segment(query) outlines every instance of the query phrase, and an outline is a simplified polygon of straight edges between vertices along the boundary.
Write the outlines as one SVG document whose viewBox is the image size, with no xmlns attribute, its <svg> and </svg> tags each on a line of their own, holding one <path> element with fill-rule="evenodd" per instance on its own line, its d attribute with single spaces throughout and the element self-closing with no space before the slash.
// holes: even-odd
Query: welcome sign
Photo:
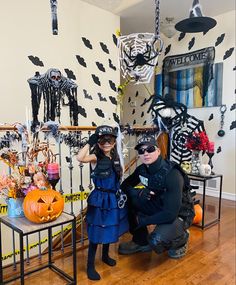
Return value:
<svg viewBox="0 0 236 285">
<path fill-rule="evenodd" d="M 162 74 L 158 74 L 156 77 L 155 86 L 155 93 L 164 97 L 168 94 L 171 95 L 174 100 L 185 105 L 189 108 L 203 107 L 220 106 L 222 103 L 222 93 L 223 71 L 223 63 L 214 64 L 215 54 L 215 47 L 208 47 L 206 48 L 189 53 L 171 56 L 166 57 L 163 62 Z"/>
</svg>

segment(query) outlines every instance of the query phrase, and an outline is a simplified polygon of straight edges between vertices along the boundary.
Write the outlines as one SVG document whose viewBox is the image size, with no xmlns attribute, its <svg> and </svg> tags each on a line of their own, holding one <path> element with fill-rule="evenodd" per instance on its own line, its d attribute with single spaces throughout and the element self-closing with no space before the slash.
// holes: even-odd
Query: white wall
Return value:
<svg viewBox="0 0 236 285">
<path fill-rule="evenodd" d="M 12 124 L 16 122 L 24 123 L 26 119 L 25 110 L 26 106 L 31 110 L 31 92 L 27 80 L 38 71 L 43 75 L 49 68 L 58 68 L 66 78 L 65 68 L 71 69 L 76 77 L 75 81 L 78 86 L 78 103 L 86 110 L 87 118 L 79 115 L 79 126 L 91 126 L 93 121 L 98 125 L 103 123 L 104 119 L 98 116 L 95 111 L 96 106 L 113 122 L 113 115 L 116 111 L 116 105 L 111 103 L 109 96 L 116 97 L 116 92 L 111 89 L 108 80 L 112 80 L 118 87 L 120 79 L 119 69 L 114 70 L 109 67 L 108 58 L 117 67 L 117 48 L 113 41 L 112 35 L 120 26 L 120 20 L 118 16 L 79 0 L 58 1 L 58 19 L 59 35 L 52 35 L 50 0 L 28 0 L 14 1 L 0 0 L 0 24 L 1 28 L 0 43 L 0 78 L 1 83 L 0 98 L 0 123 Z M 65 193 L 70 193 L 68 166 L 63 156 L 62 166 L 63 176 L 63 189 Z M 79 191 L 79 172 L 78 163 L 74 160 L 73 174 L 74 178 L 74 192 Z M 63 107 L 61 122 L 65 125 L 69 125 L 68 107 Z M 43 67 L 34 65 L 27 57 L 31 55 L 36 56 L 44 63 Z M 80 65 L 75 56 L 79 55 L 85 59 L 87 68 Z M 94 49 L 87 48 L 82 41 L 82 37 L 89 39 Z M 100 78 L 101 86 L 96 85 L 90 74 L 94 74 Z M 2 237 L 5 243 L 8 239 L 9 231 L 4 228 Z M 100 71 L 95 63 L 97 61 L 102 63 L 107 72 Z M 4 254 L 11 252 L 11 243 L 4 245 Z M 105 53 L 100 46 L 100 42 L 106 44 L 110 54 Z M 84 98 L 83 88 L 92 96 L 93 100 Z M 101 102 L 98 98 L 98 91 L 108 100 Z M 87 174 L 84 183 L 86 191 L 89 184 Z M 79 210 L 80 206 L 79 202 L 74 204 L 75 212 Z M 42 121 L 43 103 L 39 120 Z M 68 147 L 64 147 L 66 156 L 69 152 Z M 1 174 L 3 166 L 1 161 L 0 168 Z M 0 203 L 4 203 L 1 199 Z"/>
<path fill-rule="evenodd" d="M 181 54 L 186 53 L 206 47 L 214 46 L 217 39 L 221 34 L 225 33 L 224 41 L 216 47 L 215 63 L 223 62 L 223 94 L 222 103 L 227 105 L 227 111 L 225 114 L 225 122 L 224 129 L 226 133 L 224 137 L 220 137 L 217 135 L 220 125 L 220 114 L 219 107 L 203 108 L 189 109 L 188 113 L 203 121 L 210 140 L 215 142 L 215 149 L 221 146 L 222 151 L 213 157 L 214 172 L 223 174 L 223 197 L 233 199 L 235 198 L 235 129 L 230 130 L 230 125 L 235 119 L 235 110 L 230 111 L 230 107 L 235 103 L 235 75 L 236 71 L 232 71 L 235 66 L 235 49 L 230 57 L 225 60 L 222 59 L 226 51 L 235 46 L 235 11 L 230 12 L 216 17 L 217 22 L 217 26 L 205 35 L 202 33 L 188 34 L 180 41 L 178 41 L 179 33 L 170 39 L 163 37 L 165 47 L 163 53 L 158 62 L 157 73 L 161 73 L 162 61 L 164 57 L 165 48 L 171 43 L 171 50 L 166 56 Z M 153 81 L 148 85 L 144 86 L 131 84 L 125 89 L 124 106 L 124 110 L 122 117 L 123 123 L 128 122 L 132 125 L 135 119 L 138 125 L 143 125 L 144 121 L 151 122 L 151 115 L 147 113 L 148 103 L 143 108 L 139 105 L 150 96 L 146 89 L 147 87 L 152 95 L 154 91 L 154 83 Z M 195 43 L 192 49 L 188 51 L 188 44 L 193 37 L 195 37 Z M 138 107 L 132 108 L 128 102 L 130 96 L 132 101 L 136 101 Z M 214 119 L 209 121 L 208 118 L 212 112 Z M 138 97 L 135 97 L 137 90 L 139 93 Z M 136 113 L 131 115 L 134 108 Z M 141 117 L 143 110 L 145 115 Z M 208 160 L 204 156 L 202 160 Z"/>
</svg>

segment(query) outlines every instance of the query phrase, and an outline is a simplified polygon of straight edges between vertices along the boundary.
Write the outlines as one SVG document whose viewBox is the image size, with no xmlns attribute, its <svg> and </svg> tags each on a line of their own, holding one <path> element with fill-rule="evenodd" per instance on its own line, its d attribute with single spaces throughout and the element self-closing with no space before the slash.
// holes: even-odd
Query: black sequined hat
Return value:
<svg viewBox="0 0 236 285">
<path fill-rule="evenodd" d="M 148 135 L 144 135 L 144 136 L 140 138 L 137 142 L 137 145 L 135 146 L 135 150 L 137 150 L 143 145 L 151 145 L 158 146 L 157 143 L 157 142 L 154 136 Z"/>
<path fill-rule="evenodd" d="M 208 17 L 203 16 L 202 12 L 201 11 L 201 7 L 198 0 L 193 0 L 192 10 L 191 8 L 190 13 L 190 17 L 179 22 L 175 25 L 176 30 L 181 31 L 179 32 L 189 33 L 206 32 L 214 27 L 217 23 L 215 19 Z"/>
<path fill-rule="evenodd" d="M 118 135 L 118 131 L 116 127 L 113 128 L 113 127 L 107 125 L 103 125 L 98 127 L 97 126 L 95 133 L 96 134 L 99 136 L 107 135 L 111 135 L 115 137 L 119 136 Z"/>
</svg>

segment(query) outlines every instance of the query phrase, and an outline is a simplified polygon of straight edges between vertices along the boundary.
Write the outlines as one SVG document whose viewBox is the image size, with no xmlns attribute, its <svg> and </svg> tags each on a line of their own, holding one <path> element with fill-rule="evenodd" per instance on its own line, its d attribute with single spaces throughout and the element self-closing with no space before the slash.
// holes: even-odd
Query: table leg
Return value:
<svg viewBox="0 0 236 285">
<path fill-rule="evenodd" d="M 72 238 L 73 254 L 73 272 L 74 280 L 74 284 L 77 284 L 77 275 L 76 258 L 76 218 L 74 218 L 74 220 L 72 222 Z"/>
<path fill-rule="evenodd" d="M 0 222 L 0 284 L 3 284 L 3 274 L 2 269 L 3 271 L 2 266 L 2 246 L 1 231 L 1 220 Z"/>
<path fill-rule="evenodd" d="M 222 188 L 223 176 L 220 176 L 220 191 L 219 202 L 219 206 L 218 219 L 220 222 L 221 210 L 221 206 L 222 192 Z"/>
<path fill-rule="evenodd" d="M 23 240 L 23 235 L 21 232 L 19 235 L 20 252 L 20 268 L 21 278 L 20 276 L 21 281 L 21 285 L 24 285 L 24 255 Z"/>
<path fill-rule="evenodd" d="M 49 267 L 52 263 L 52 230 L 50 227 L 48 230 L 48 261 Z"/>
<path fill-rule="evenodd" d="M 203 200 L 202 215 L 202 229 L 204 229 L 205 223 L 205 196 L 206 192 L 205 194 L 206 190 L 206 182 L 204 179 L 203 184 Z"/>
</svg>

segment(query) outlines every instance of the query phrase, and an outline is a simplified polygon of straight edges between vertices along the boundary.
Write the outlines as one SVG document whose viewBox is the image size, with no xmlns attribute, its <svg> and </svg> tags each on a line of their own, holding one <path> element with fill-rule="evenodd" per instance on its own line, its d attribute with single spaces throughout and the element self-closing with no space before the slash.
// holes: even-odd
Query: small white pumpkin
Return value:
<svg viewBox="0 0 236 285">
<path fill-rule="evenodd" d="M 211 174 L 211 169 L 210 165 L 206 164 L 201 164 L 200 168 L 199 169 L 201 175 L 204 176 L 210 176 Z"/>
</svg>

